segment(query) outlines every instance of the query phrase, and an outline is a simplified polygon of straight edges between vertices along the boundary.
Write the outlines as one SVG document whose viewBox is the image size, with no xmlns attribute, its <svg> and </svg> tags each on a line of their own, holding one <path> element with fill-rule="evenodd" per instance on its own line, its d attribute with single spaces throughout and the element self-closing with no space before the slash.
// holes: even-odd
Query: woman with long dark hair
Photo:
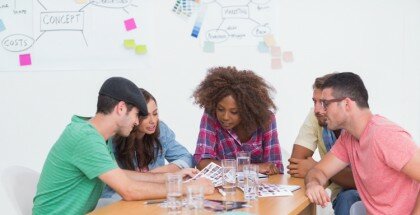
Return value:
<svg viewBox="0 0 420 215">
<path fill-rule="evenodd" d="M 140 117 L 140 125 L 133 129 L 133 130 L 128 137 L 116 136 L 109 141 L 109 145 L 115 156 L 115 158 L 119 166 L 123 169 L 132 170 L 142 172 L 156 172 L 154 173 L 176 172 L 184 168 L 193 167 L 193 161 L 192 156 L 185 147 L 175 140 L 175 134 L 164 122 L 159 120 L 158 109 L 156 99 L 147 91 L 143 89 L 140 89 L 147 103 L 148 115 L 144 117 Z M 109 198 L 118 199 L 118 196 L 112 196 L 117 194 L 113 190 L 106 186 L 101 198 Z M 170 163 L 165 166 L 165 158 Z"/>
</svg>

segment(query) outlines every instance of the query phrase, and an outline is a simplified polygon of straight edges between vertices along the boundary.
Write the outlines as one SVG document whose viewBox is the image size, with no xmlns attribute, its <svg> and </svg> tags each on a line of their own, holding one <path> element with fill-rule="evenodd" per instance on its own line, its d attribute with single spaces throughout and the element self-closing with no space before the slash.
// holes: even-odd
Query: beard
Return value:
<svg viewBox="0 0 420 215">
<path fill-rule="evenodd" d="M 317 119 L 318 123 L 321 127 L 326 126 L 327 126 L 327 122 L 326 124 L 327 119 L 326 116 L 318 115 L 320 114 L 315 114 Z"/>
</svg>

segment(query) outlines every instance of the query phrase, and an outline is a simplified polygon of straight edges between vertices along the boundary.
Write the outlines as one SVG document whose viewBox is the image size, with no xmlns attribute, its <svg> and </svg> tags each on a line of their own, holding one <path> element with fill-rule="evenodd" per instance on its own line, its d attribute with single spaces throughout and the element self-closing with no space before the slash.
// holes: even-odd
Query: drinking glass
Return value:
<svg viewBox="0 0 420 215">
<path fill-rule="evenodd" d="M 167 199 L 167 204 L 168 212 L 171 214 L 181 214 L 182 210 L 182 177 L 180 174 L 176 174 L 168 173 L 166 176 Z"/>
<path fill-rule="evenodd" d="M 257 165 L 249 164 L 251 165 L 246 165 L 243 167 L 244 177 L 244 187 L 243 185 L 244 191 L 244 198 L 247 200 L 254 200 L 258 198 L 258 179 L 259 166 Z"/>
<path fill-rule="evenodd" d="M 222 185 L 223 189 L 226 194 L 230 194 L 235 193 L 236 189 L 236 160 L 234 159 L 224 159 L 221 161 L 222 165 L 222 179 L 223 181 Z"/>
</svg>

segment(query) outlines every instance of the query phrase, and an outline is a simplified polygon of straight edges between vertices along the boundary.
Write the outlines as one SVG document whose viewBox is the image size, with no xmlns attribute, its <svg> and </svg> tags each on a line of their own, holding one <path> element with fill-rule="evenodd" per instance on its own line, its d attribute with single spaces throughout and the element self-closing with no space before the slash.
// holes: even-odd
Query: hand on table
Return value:
<svg viewBox="0 0 420 215">
<path fill-rule="evenodd" d="M 318 163 L 311 157 L 309 157 L 305 159 L 291 158 L 289 159 L 290 165 L 287 166 L 288 171 L 287 173 L 294 177 L 300 178 L 304 178 L 310 169 Z"/>
</svg>

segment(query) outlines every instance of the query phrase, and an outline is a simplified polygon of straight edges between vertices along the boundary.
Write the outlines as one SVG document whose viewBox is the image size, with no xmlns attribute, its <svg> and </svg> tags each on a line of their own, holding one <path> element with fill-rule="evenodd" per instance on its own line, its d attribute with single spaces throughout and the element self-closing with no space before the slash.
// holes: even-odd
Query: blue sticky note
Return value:
<svg viewBox="0 0 420 215">
<path fill-rule="evenodd" d="M 263 42 L 259 42 L 258 47 L 258 51 L 261 53 L 269 53 L 270 49 L 269 51 L 269 48 L 264 41 Z"/>
<path fill-rule="evenodd" d="M 215 48 L 214 46 L 214 42 L 206 41 L 204 43 L 203 51 L 207 53 L 214 53 Z"/>
<path fill-rule="evenodd" d="M 4 31 L 6 29 L 2 20 L 0 18 L 0 32 Z"/>
</svg>

